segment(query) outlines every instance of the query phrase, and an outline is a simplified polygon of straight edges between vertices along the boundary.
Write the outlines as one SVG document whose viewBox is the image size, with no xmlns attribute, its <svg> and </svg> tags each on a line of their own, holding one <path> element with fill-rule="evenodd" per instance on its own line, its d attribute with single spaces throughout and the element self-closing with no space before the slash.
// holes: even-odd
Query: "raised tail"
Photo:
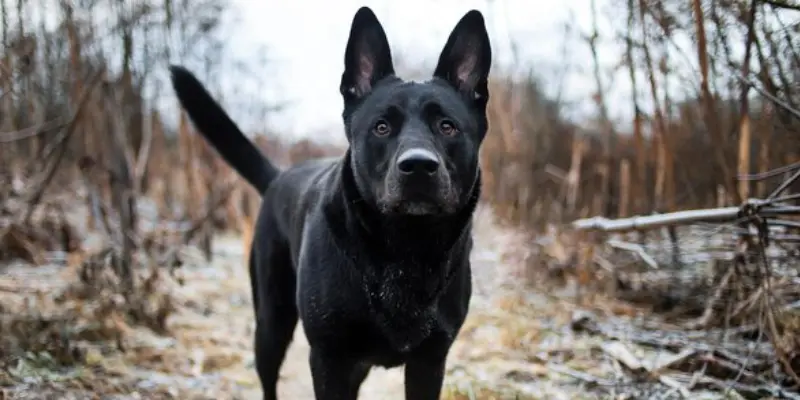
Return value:
<svg viewBox="0 0 800 400">
<path fill-rule="evenodd" d="M 180 103 L 197 129 L 231 167 L 236 171 L 262 194 L 264 193 L 274 178 L 278 175 L 279 171 L 251 141 L 247 138 L 219 104 L 212 97 L 199 80 L 189 71 L 183 67 L 174 65 L 170 67 L 172 84 Z"/>
</svg>

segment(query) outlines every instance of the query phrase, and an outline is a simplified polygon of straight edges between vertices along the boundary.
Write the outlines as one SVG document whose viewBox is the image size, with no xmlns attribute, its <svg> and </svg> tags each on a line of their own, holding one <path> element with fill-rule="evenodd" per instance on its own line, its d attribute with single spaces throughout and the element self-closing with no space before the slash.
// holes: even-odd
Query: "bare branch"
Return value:
<svg viewBox="0 0 800 400">
<path fill-rule="evenodd" d="M 20 130 L 9 132 L 0 132 L 0 143 L 9 143 L 30 138 L 36 136 L 40 135 L 51 130 L 63 128 L 68 122 L 66 117 L 60 117 L 44 123 L 38 126 L 33 126 Z"/>
<path fill-rule="evenodd" d="M 793 108 L 787 103 L 780 99 L 779 99 L 757 85 L 749 78 L 744 76 L 739 73 L 734 73 L 734 77 L 744 83 L 749 85 L 760 94 L 768 99 L 776 105 L 792 115 L 800 120 L 800 111 Z"/>
<path fill-rule="evenodd" d="M 29 207 L 23 220 L 25 224 L 29 223 L 30 219 L 34 213 L 47 187 L 54 176 L 61 161 L 66 151 L 66 144 L 75 131 L 81 118 L 84 107 L 90 98 L 90 94 L 96 85 L 102 81 L 101 79 L 105 72 L 103 67 L 95 73 L 90 82 L 90 85 L 85 86 L 73 113 L 70 122 L 66 127 L 64 132 L 57 140 L 61 147 L 61 151 L 56 155 L 56 159 L 51 163 L 40 183 L 36 186 L 36 190 L 29 200 Z"/>
<path fill-rule="evenodd" d="M 759 0 L 775 8 L 779 9 L 783 9 L 796 11 L 800 11 L 800 4 L 795 4 L 791 3 L 787 0 Z"/>
</svg>

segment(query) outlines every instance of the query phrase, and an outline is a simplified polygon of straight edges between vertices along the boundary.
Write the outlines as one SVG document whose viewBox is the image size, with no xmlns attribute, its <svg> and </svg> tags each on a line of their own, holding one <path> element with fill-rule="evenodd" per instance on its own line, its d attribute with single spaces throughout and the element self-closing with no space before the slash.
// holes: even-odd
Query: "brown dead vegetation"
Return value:
<svg viewBox="0 0 800 400">
<path fill-rule="evenodd" d="M 583 34 L 593 55 L 602 40 L 624 44 L 626 50 L 614 71 L 630 80 L 634 91 L 631 101 L 633 120 L 610 126 L 604 91 L 609 73 L 598 73 L 594 57 L 596 121 L 569 121 L 562 115 L 567 106 L 545 95 L 535 80 L 494 80 L 490 102 L 491 127 L 482 156 L 485 179 L 485 197 L 503 219 L 532 232 L 528 276 L 535 287 L 552 289 L 554 281 L 575 290 L 576 301 L 585 306 L 601 300 L 614 309 L 627 303 L 645 323 L 624 322 L 625 328 L 647 337 L 662 335 L 683 338 L 672 350 L 691 352 L 690 362 L 702 369 L 683 372 L 701 374 L 707 387 L 728 388 L 748 398 L 762 390 L 775 396 L 800 384 L 797 342 L 798 274 L 797 163 L 800 158 L 800 94 L 796 71 L 800 65 L 796 7 L 790 2 L 727 2 L 698 0 L 690 2 L 613 1 L 613 15 L 627 15 L 627 24 L 613 37 L 599 37 L 597 30 Z M 705 209 L 732 206 L 733 214 L 724 221 L 699 218 L 684 224 L 658 223 L 656 229 L 633 222 L 623 232 L 576 231 L 563 223 L 593 216 L 612 218 Z M 671 339 L 643 340 L 616 335 L 616 339 L 652 347 L 666 346 Z M 772 370 L 765 381 L 747 380 L 765 372 L 760 367 Z M 686 52 L 675 43 L 691 38 L 691 52 Z M 696 74 L 686 74 L 686 64 L 692 65 Z M 611 337 L 594 329 L 596 335 Z"/>
<path fill-rule="evenodd" d="M 766 217 L 770 241 L 759 230 L 759 212 L 735 221 L 614 234 L 575 232 L 565 223 L 587 216 L 621 217 L 743 204 L 748 197 L 767 199 L 782 181 L 790 183 L 770 201 L 797 208 L 798 181 L 787 180 L 797 169 L 774 170 L 800 161 L 800 102 L 797 6 L 787 1 L 692 2 L 614 1 L 615 9 L 628 20 L 615 38 L 601 37 L 596 27 L 583 35 L 593 55 L 597 117 L 589 122 L 565 119 L 566 104 L 545 95 L 536 79 L 493 77 L 489 110 L 490 128 L 481 156 L 484 174 L 484 199 L 505 222 L 526 230 L 531 236 L 516 256 L 526 259 L 530 292 L 564 290 L 572 294 L 558 299 L 560 318 L 525 301 L 496 306 L 503 317 L 474 317 L 475 324 L 502 327 L 505 358 L 540 367 L 521 374 L 517 368 L 494 381 L 448 392 L 449 398 L 507 398 L 505 383 L 563 376 L 608 394 L 637 396 L 618 385 L 637 384 L 647 394 L 698 390 L 735 391 L 745 397 L 784 396 L 800 382 L 800 294 L 797 290 L 797 219 Z M 259 198 L 178 115 L 174 127 L 156 108 L 145 87 L 162 85 L 155 70 L 176 54 L 192 54 L 196 36 L 208 43 L 206 59 L 218 59 L 223 44 L 215 35 L 222 2 L 127 1 L 95 4 L 115 18 L 100 18 L 89 3 L 1 0 L 0 118 L 0 332 L 0 389 L 64 393 L 139 394 L 147 398 L 182 398 L 166 389 L 142 389 L 135 379 L 97 361 L 119 353 L 139 364 L 166 370 L 180 363 L 178 351 L 133 353 L 128 349 L 142 331 L 171 336 L 170 316 L 176 309 L 191 307 L 173 296 L 182 281 L 180 270 L 188 248 L 199 247 L 209 259 L 216 232 L 241 233 L 248 247 Z M 597 60 L 598 43 L 611 40 L 626 48 L 616 69 L 632 82 L 631 121 L 615 125 L 603 90 L 611 84 Z M 260 147 L 281 166 L 342 151 L 308 142 L 288 143 L 267 132 L 253 136 Z M 578 350 L 544 349 L 549 339 L 540 320 L 551 318 L 564 329 L 557 334 L 599 341 L 578 358 Z M 25 11 L 47 3 L 59 11 L 56 27 L 24 21 Z M 631 362 L 641 353 L 665 348 L 671 352 L 671 362 L 652 367 Z M 684 54 L 674 43 L 687 36 L 694 39 L 692 53 Z M 683 77 L 676 66 L 689 59 L 697 74 Z M 743 44 L 743 56 L 732 50 L 734 42 Z M 180 47 L 160 38 L 178 36 Z M 37 279 L 40 272 L 58 279 Z M 684 93 L 674 93 L 679 79 Z"/>
<path fill-rule="evenodd" d="M 178 35 L 182 46 L 189 46 L 193 35 L 201 35 L 211 57 L 222 43 L 213 36 L 225 2 L 158 2 L 142 1 L 77 3 L 66 1 L 19 2 L 0 0 L 1 29 L 0 76 L 0 333 L 0 395 L 61 398 L 138 393 L 145 398 L 187 398 L 163 388 L 147 389 L 136 385 L 143 379 L 115 372 L 106 362 L 127 354 L 135 365 L 150 366 L 168 360 L 130 351 L 145 329 L 154 335 L 171 336 L 170 318 L 177 309 L 187 307 L 173 297 L 182 280 L 180 270 L 188 246 L 199 246 L 209 259 L 214 231 L 250 231 L 259 196 L 236 176 L 193 131 L 183 115 L 174 129 L 155 108 L 155 98 L 145 96 L 145 86 L 159 85 L 154 65 L 165 65 L 171 54 L 192 49 L 172 47 L 161 37 Z M 256 140 L 266 153 L 282 164 L 338 151 L 303 142 L 295 144 L 263 139 Z M 27 19 L 36 7 L 58 10 L 55 27 Z M 113 37 L 115 51 L 108 53 L 102 48 Z M 110 68 L 112 58 L 122 62 Z"/>
</svg>

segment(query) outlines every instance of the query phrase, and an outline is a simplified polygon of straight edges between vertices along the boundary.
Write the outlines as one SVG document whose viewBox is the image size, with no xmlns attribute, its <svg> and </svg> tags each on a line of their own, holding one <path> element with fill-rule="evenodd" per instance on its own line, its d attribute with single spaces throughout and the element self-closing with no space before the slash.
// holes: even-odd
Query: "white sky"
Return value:
<svg viewBox="0 0 800 400">
<path fill-rule="evenodd" d="M 494 72 L 536 73 L 549 96 L 560 94 L 566 114 L 575 122 L 581 122 L 596 115 L 596 108 L 591 99 L 596 90 L 588 45 L 581 37 L 591 31 L 591 0 L 250 0 L 229 0 L 234 7 L 224 20 L 221 35 L 225 42 L 225 56 L 210 82 L 198 67 L 187 60 L 185 65 L 197 73 L 220 99 L 222 104 L 246 132 L 263 132 L 328 141 L 344 141 L 340 117 L 342 102 L 338 89 L 343 66 L 343 55 L 353 15 L 360 6 L 369 5 L 383 24 L 396 59 L 403 58 L 397 72 L 403 77 L 403 65 L 431 73 L 440 51 L 456 22 L 470 9 L 480 9 L 484 14 L 493 48 Z M 596 0 L 599 14 L 599 55 L 605 88 L 604 92 L 612 117 L 616 123 L 628 124 L 632 116 L 630 101 L 631 87 L 626 71 L 618 68 L 625 49 L 615 36 L 625 29 L 626 16 L 620 0 Z M 689 31 L 675 34 L 669 52 L 674 71 L 668 86 L 674 100 L 697 87 L 694 45 Z M 165 66 L 152 66 L 161 77 L 153 86 L 156 101 L 166 117 L 177 116 L 175 99 L 169 93 Z M 56 0 L 39 0 L 38 6 L 29 10 L 48 19 L 49 25 L 55 26 L 61 14 Z M 225 61 L 241 62 L 262 72 L 258 75 L 243 73 Z M 268 114 L 256 106 L 264 103 L 288 105 L 281 112 Z M 649 94 L 641 93 L 642 106 L 647 112 Z M 733 42 L 733 52 L 738 56 L 744 47 Z M 515 62 L 511 44 L 516 45 L 519 62 Z M 638 71 L 638 78 L 644 91 L 645 77 Z M 565 24 L 573 27 L 571 32 L 565 32 Z M 265 49 L 268 62 L 261 61 Z"/>
<path fill-rule="evenodd" d="M 297 137 L 310 137 L 324 141 L 342 141 L 341 118 L 342 101 L 338 89 L 343 66 L 343 56 L 353 15 L 361 5 L 370 6 L 384 26 L 394 55 L 417 72 L 428 72 L 422 78 L 429 76 L 448 35 L 459 19 L 471 8 L 483 11 L 493 48 L 493 72 L 537 73 L 549 94 L 561 93 L 570 116 L 581 118 L 596 113 L 590 98 L 596 87 L 591 72 L 591 56 L 586 42 L 580 39 L 580 33 L 589 33 L 591 28 L 590 0 L 229 0 L 233 7 L 232 13 L 227 13 L 219 36 L 224 38 L 225 49 L 223 59 L 213 61 L 221 66 L 209 80 L 196 61 L 174 59 L 169 61 L 184 64 L 197 74 L 219 99 L 228 112 L 248 132 L 268 130 L 272 133 Z M 597 0 L 601 38 L 599 56 L 606 71 L 619 61 L 623 49 L 614 42 L 614 31 L 619 29 L 618 21 L 625 21 L 610 10 L 610 0 Z M 165 112 L 166 122 L 177 122 L 177 103 L 170 93 L 166 65 L 151 66 L 159 78 L 148 89 Z M 631 87 L 625 78 L 610 82 L 611 73 L 606 75 L 607 94 L 613 117 L 630 118 L 629 103 L 626 99 Z M 37 7 L 28 8 L 34 21 L 43 16 L 52 28 L 59 22 L 61 10 L 57 0 L 38 0 Z M 256 107 L 262 103 L 289 104 L 282 112 L 268 114 Z M 263 73 L 259 76 L 242 72 L 232 65 L 242 63 Z M 520 61 L 516 64 L 510 46 L 516 45 Z M 577 31 L 564 33 L 567 22 Z M 398 75 L 403 76 L 403 65 L 397 65 Z M 264 50 L 269 61 L 262 62 Z"/>
<path fill-rule="evenodd" d="M 269 76 L 258 78 L 268 81 L 268 87 L 257 90 L 265 102 L 290 101 L 286 110 L 269 116 L 269 126 L 283 133 L 304 137 L 312 135 L 321 140 L 340 140 L 344 138 L 340 128 L 342 103 L 338 88 L 343 66 L 343 56 L 351 21 L 356 10 L 364 4 L 371 7 L 384 27 L 394 54 L 402 54 L 404 62 L 431 72 L 449 33 L 464 13 L 473 8 L 483 11 L 493 45 L 494 69 L 527 71 L 532 67 L 537 74 L 545 77 L 546 89 L 553 94 L 558 91 L 559 74 L 564 75 L 564 93 L 568 101 L 576 101 L 573 113 L 584 115 L 595 112 L 589 98 L 594 88 L 588 48 L 574 33 L 565 39 L 564 24 L 571 20 L 585 32 L 589 32 L 591 25 L 590 0 L 496 0 L 491 8 L 486 0 L 335 0 L 302 0 L 288 1 L 266 0 L 232 0 L 239 14 L 228 45 L 236 56 L 246 56 L 265 45 L 269 64 Z M 621 49 L 612 45 L 609 18 L 601 14 L 600 27 L 607 45 L 601 49 L 601 61 L 609 66 L 618 60 Z M 223 102 L 237 122 L 249 131 L 265 126 L 258 116 L 230 107 L 226 97 Z M 564 40 L 568 42 L 570 63 L 584 70 L 564 71 Z M 514 65 L 509 43 L 516 42 L 525 65 Z M 604 13 L 609 0 L 597 0 L 600 12 Z M 237 86 L 248 85 L 235 76 Z M 582 66 L 575 60 L 586 60 Z M 232 78 L 222 76 L 223 82 Z"/>
</svg>

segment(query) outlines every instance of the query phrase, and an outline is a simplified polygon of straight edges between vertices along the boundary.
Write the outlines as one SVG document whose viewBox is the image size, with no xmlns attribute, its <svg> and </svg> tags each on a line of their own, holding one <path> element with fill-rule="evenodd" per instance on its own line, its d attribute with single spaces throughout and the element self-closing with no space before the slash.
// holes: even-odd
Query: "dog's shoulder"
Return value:
<svg viewBox="0 0 800 400">
<path fill-rule="evenodd" d="M 281 201 L 298 202 L 308 196 L 314 196 L 326 186 L 326 182 L 329 181 L 337 168 L 338 158 L 321 158 L 301 162 L 290 167 L 281 173 L 276 179 L 268 193 Z"/>
<path fill-rule="evenodd" d="M 277 224 L 280 232 L 291 242 L 298 241 L 302 235 L 302 230 L 309 213 L 317 209 L 336 178 L 339 164 L 339 160 L 335 158 L 325 158 L 304 161 L 291 166 L 280 173 L 263 196 L 263 206 Z M 296 242 L 292 247 L 298 246 Z"/>
</svg>

